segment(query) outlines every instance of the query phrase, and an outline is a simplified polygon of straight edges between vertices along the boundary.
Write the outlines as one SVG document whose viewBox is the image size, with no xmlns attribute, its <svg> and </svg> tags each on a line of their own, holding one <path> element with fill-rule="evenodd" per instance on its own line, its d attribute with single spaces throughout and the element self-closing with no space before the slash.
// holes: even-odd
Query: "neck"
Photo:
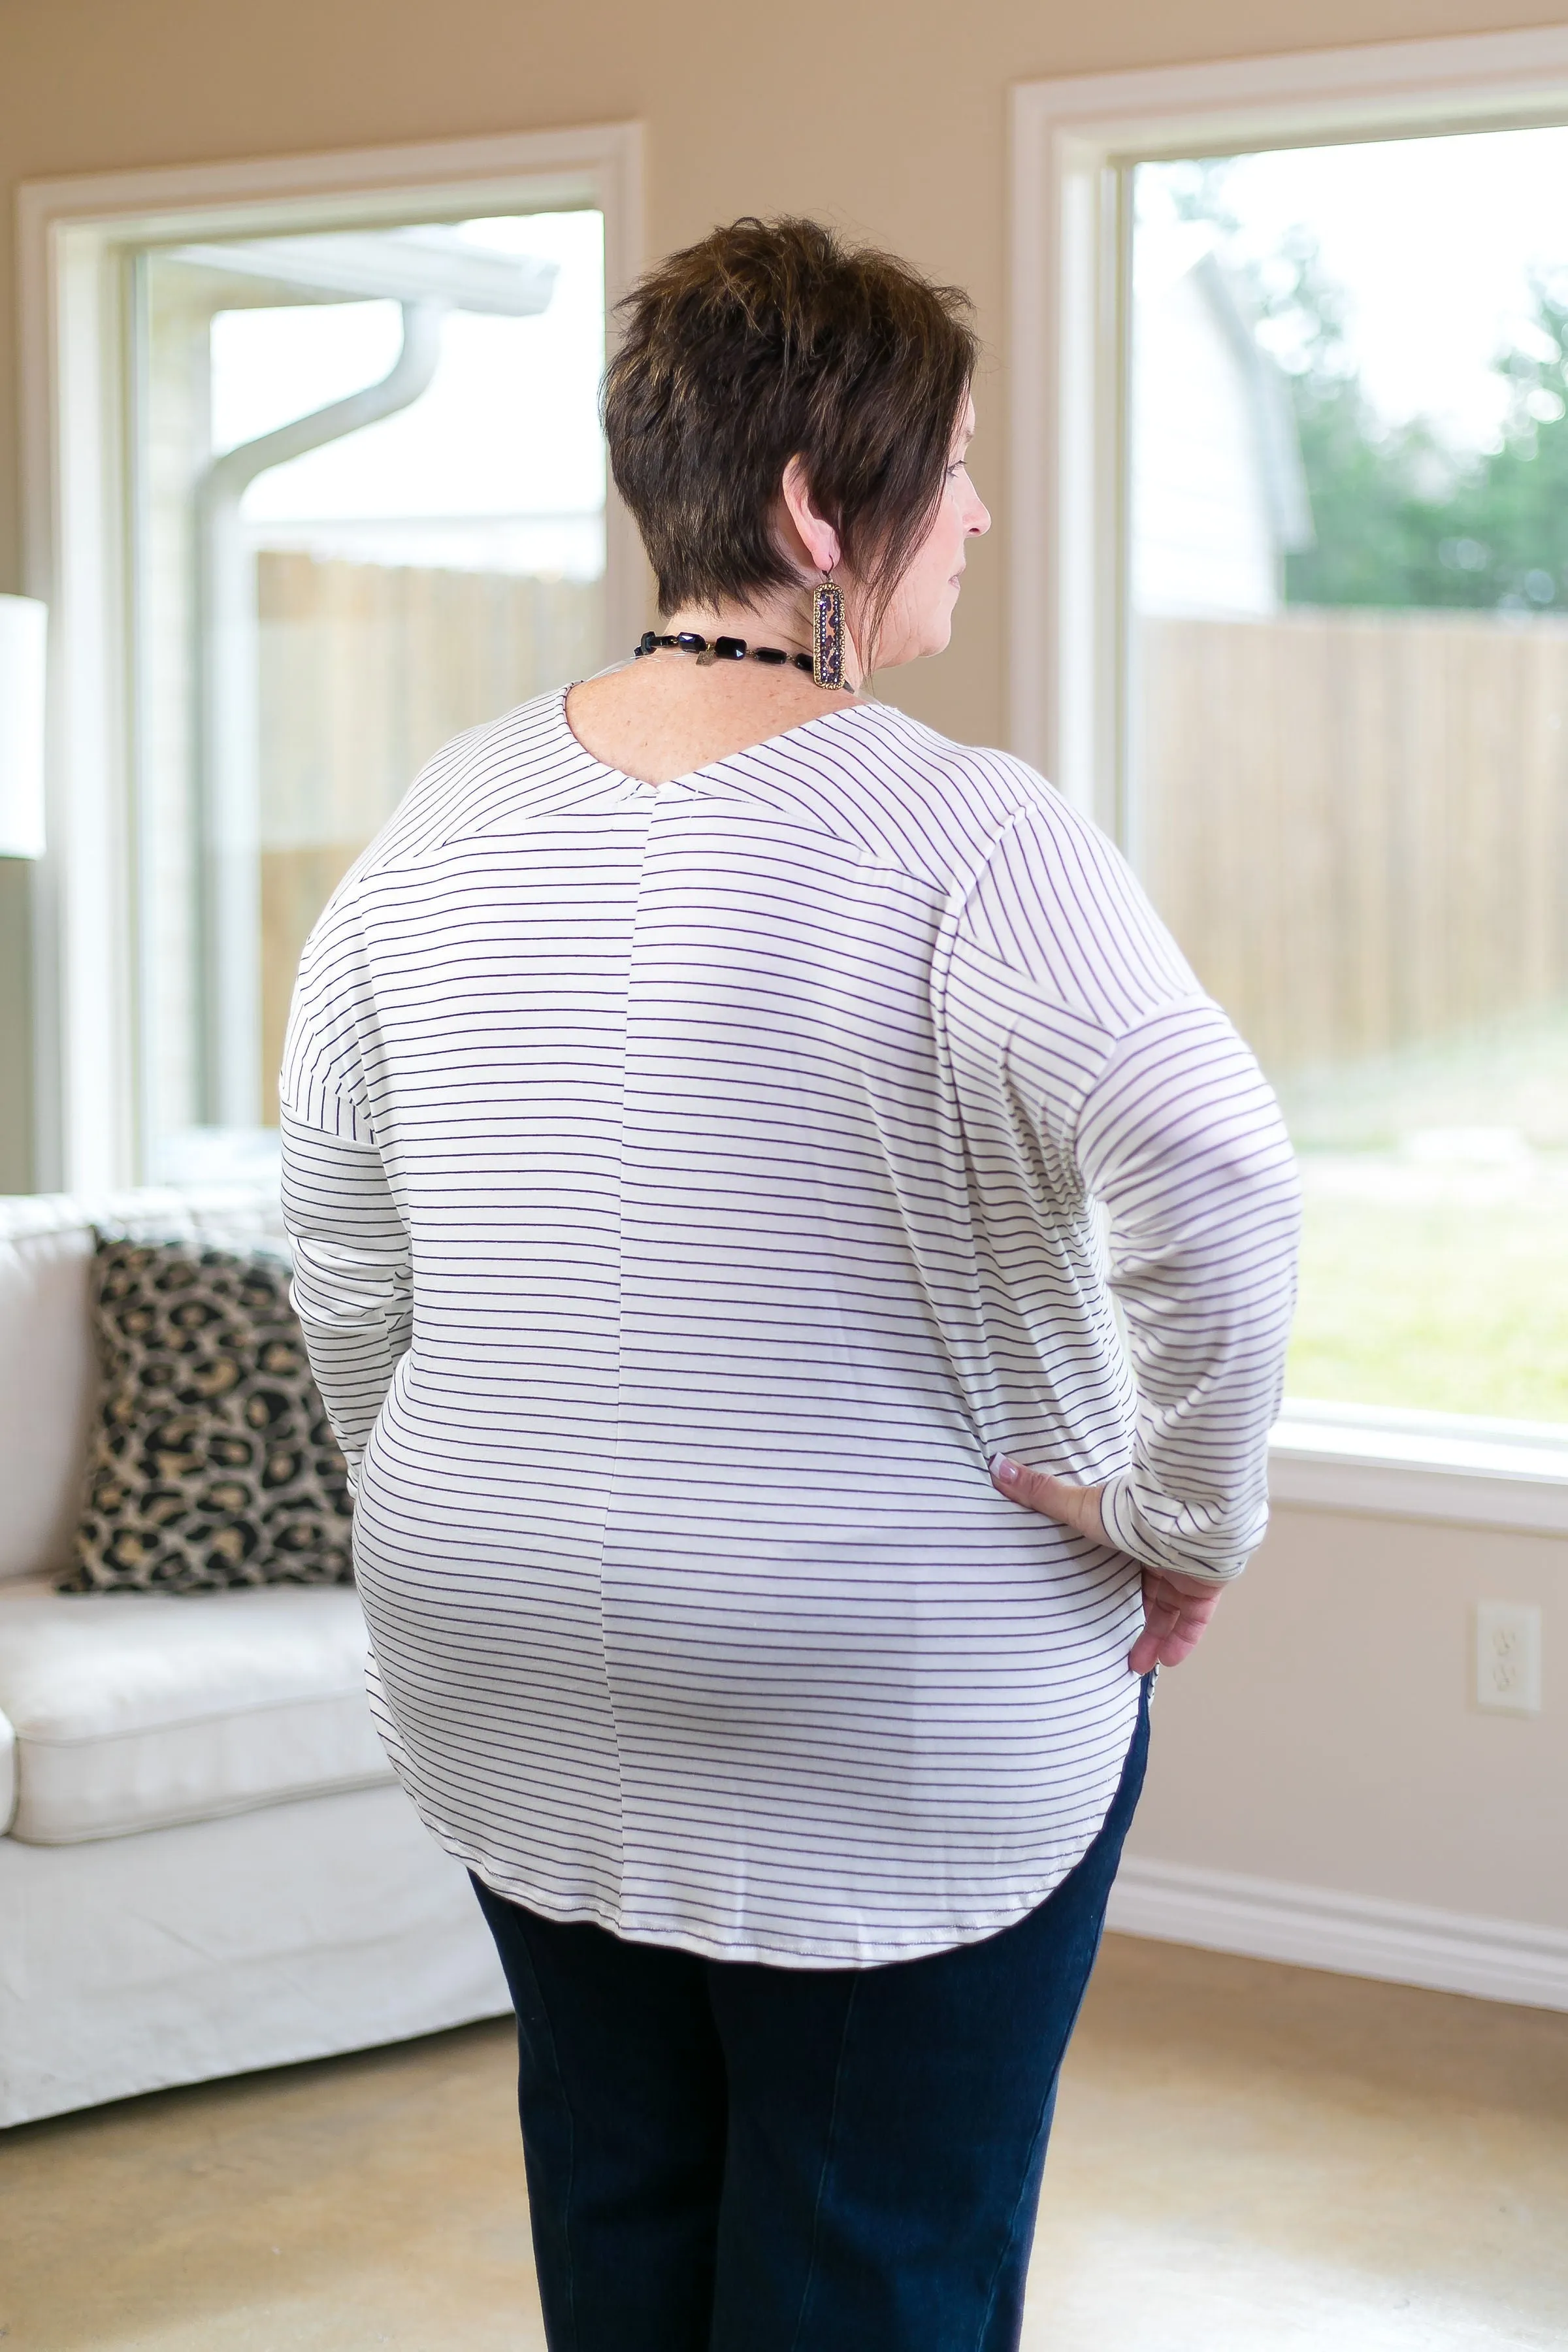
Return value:
<svg viewBox="0 0 1568 2352">
<path fill-rule="evenodd" d="M 790 653 L 812 652 L 811 590 L 805 589 L 769 592 L 749 604 L 725 602 L 710 606 L 686 605 L 679 608 L 658 625 L 666 634 L 692 631 L 711 639 L 720 635 L 736 636 L 752 646 L 770 645 Z M 863 673 L 851 631 L 846 627 L 845 684 L 847 691 L 859 692 Z"/>
</svg>

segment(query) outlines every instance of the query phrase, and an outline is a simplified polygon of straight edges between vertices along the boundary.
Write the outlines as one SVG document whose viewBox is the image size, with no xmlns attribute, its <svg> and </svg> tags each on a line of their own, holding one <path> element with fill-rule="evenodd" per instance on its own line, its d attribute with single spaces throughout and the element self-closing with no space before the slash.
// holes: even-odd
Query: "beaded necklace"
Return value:
<svg viewBox="0 0 1568 2352">
<path fill-rule="evenodd" d="M 717 660 L 737 660 L 748 658 L 773 667 L 793 665 L 809 676 L 814 674 L 813 656 L 764 646 L 751 647 L 744 639 L 722 635 L 710 641 L 696 632 L 689 631 L 662 635 L 650 630 L 645 632 L 634 650 L 635 657 L 641 657 L 663 647 L 695 654 L 700 666 L 709 666 Z"/>
</svg>

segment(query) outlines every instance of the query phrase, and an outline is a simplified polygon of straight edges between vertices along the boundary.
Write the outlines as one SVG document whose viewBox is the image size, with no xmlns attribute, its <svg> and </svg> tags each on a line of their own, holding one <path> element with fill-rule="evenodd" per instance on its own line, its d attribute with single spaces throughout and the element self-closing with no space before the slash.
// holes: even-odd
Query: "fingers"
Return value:
<svg viewBox="0 0 1568 2352">
<path fill-rule="evenodd" d="M 1145 1570 L 1143 1576 L 1144 1626 L 1129 1654 L 1129 1670 L 1139 1675 L 1149 1673 L 1157 1664 L 1173 1666 L 1182 1663 L 1195 1649 L 1217 1607 L 1224 1587 L 1206 1585 L 1163 1571 Z"/>
<path fill-rule="evenodd" d="M 1017 1464 L 999 1454 L 989 1464 L 994 1485 L 1005 1497 L 1066 1526 L 1100 1545 L 1108 1541 L 1100 1507 L 1100 1486 L 1077 1485 L 1057 1478 L 1049 1473 Z"/>
<path fill-rule="evenodd" d="M 1144 1624 L 1128 1657 L 1130 1671 L 1142 1676 L 1158 1664 L 1171 1666 L 1181 1664 L 1197 1645 L 1215 1611 L 1224 1587 L 1167 1570 L 1144 1568 L 1142 1575 Z M 997 1454 L 989 1465 L 994 1486 L 1007 1498 L 1045 1516 L 1099 1544 L 1109 1545 L 1100 1507 L 1101 1486 L 1073 1484 Z"/>
</svg>

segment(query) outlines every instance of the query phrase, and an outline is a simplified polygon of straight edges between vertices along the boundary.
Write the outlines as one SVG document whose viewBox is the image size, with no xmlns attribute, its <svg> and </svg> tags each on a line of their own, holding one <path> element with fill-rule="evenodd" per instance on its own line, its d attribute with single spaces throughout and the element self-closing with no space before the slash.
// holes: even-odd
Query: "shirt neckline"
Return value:
<svg viewBox="0 0 1568 2352">
<path fill-rule="evenodd" d="M 557 727 L 580 761 L 597 775 L 629 789 L 656 793 L 690 784 L 787 743 L 811 731 L 884 707 L 868 698 L 812 716 L 754 743 L 657 783 L 610 766 L 594 755 L 574 733 L 566 713 L 566 702 L 577 680 L 561 688 L 553 700 Z"/>
</svg>

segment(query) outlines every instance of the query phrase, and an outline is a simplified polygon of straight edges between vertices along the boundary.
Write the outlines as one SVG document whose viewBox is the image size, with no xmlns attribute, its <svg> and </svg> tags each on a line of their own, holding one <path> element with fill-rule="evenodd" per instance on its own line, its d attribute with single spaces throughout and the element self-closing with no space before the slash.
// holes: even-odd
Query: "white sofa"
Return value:
<svg viewBox="0 0 1568 2352">
<path fill-rule="evenodd" d="M 232 1187 L 78 1200 L 55 1195 L 0 1201 L 0 2126 L 166 2086 L 374 2045 L 507 2011 L 509 2004 L 493 1950 L 462 1871 L 433 1844 L 391 1778 L 363 1698 L 364 1632 L 352 1589 L 275 1587 L 188 1597 L 56 1594 L 52 1579 L 68 1557 L 97 1379 L 88 1310 L 93 1217 L 152 1235 L 191 1234 L 237 1244 L 280 1229 L 267 1194 Z"/>
</svg>

